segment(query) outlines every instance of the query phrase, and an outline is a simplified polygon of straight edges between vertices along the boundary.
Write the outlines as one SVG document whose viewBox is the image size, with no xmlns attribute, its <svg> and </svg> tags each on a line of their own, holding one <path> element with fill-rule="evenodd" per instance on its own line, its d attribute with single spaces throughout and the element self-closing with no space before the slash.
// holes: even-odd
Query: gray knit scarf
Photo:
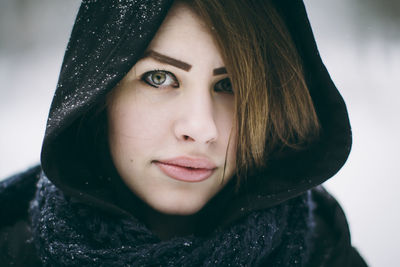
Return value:
<svg viewBox="0 0 400 267">
<path fill-rule="evenodd" d="M 112 216 L 83 204 L 65 197 L 62 191 L 52 184 L 43 174 L 37 185 L 37 192 L 31 203 L 30 212 L 35 246 L 44 266 L 302 266 L 306 265 L 310 248 L 307 240 L 311 237 L 313 227 L 311 195 L 306 194 L 269 209 L 260 211 L 256 211 L 228 226 L 215 229 L 212 233 L 206 236 L 194 236 L 178 237 L 165 241 L 160 240 L 140 221 L 132 217 L 120 217 Z"/>
</svg>

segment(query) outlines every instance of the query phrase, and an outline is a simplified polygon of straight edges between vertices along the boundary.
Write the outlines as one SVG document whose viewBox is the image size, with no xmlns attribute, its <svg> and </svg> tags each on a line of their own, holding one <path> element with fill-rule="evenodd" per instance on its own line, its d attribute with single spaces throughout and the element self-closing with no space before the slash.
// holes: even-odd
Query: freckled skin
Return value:
<svg viewBox="0 0 400 267">
<path fill-rule="evenodd" d="M 153 58 L 145 58 L 136 64 L 111 94 L 108 108 L 109 140 L 112 157 L 118 172 L 125 183 L 135 194 L 156 211 L 166 214 L 187 215 L 196 213 L 216 194 L 221 190 L 234 174 L 236 138 L 231 132 L 234 126 L 234 96 L 230 93 L 215 91 L 215 84 L 227 77 L 227 74 L 214 74 L 213 70 L 225 66 L 220 54 L 205 26 L 189 8 L 181 4 L 175 4 L 148 48 L 193 66 L 187 71 L 158 61 Z M 164 173 L 155 165 L 154 161 L 173 158 L 182 156 L 206 158 L 217 166 L 210 178 L 200 182 L 186 182 L 173 179 Z M 143 81 L 143 74 L 155 70 L 163 70 L 173 74 L 180 86 L 174 87 L 162 79 L 156 81 L 165 83 L 156 88 Z M 224 178 L 222 181 L 225 159 L 227 163 Z M 231 143 L 227 152 L 229 138 Z M 172 76 L 167 76 L 170 82 Z M 149 75 L 150 82 L 153 76 Z"/>
</svg>

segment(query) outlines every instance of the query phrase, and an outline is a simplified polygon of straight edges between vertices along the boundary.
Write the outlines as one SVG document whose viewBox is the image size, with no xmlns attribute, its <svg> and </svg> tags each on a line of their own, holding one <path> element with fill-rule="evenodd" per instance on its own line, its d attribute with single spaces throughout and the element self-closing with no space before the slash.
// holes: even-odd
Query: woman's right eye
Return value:
<svg viewBox="0 0 400 267">
<path fill-rule="evenodd" d="M 162 70 L 154 70 L 145 73 L 142 75 L 141 80 L 151 86 L 156 88 L 173 86 L 171 87 L 175 88 L 179 88 L 179 84 L 175 76 L 175 75 L 170 72 Z"/>
</svg>

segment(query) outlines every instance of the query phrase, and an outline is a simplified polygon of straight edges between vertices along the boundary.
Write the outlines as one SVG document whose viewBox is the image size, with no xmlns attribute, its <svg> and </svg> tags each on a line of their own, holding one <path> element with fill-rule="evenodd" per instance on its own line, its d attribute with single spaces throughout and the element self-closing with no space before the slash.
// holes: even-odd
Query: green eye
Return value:
<svg viewBox="0 0 400 267">
<path fill-rule="evenodd" d="M 226 78 L 219 81 L 215 84 L 214 89 L 217 92 L 228 93 L 233 94 L 233 89 L 229 78 Z"/>
<path fill-rule="evenodd" d="M 166 74 L 162 72 L 155 72 L 157 73 L 152 73 L 150 76 L 150 77 L 154 84 L 158 85 L 162 85 L 166 80 Z"/>
<path fill-rule="evenodd" d="M 179 85 L 175 76 L 175 75 L 167 71 L 159 70 L 153 70 L 155 71 L 150 71 L 143 74 L 141 80 L 148 84 L 149 85 L 156 88 L 165 87 L 171 86 L 175 88 L 179 87 Z"/>
</svg>

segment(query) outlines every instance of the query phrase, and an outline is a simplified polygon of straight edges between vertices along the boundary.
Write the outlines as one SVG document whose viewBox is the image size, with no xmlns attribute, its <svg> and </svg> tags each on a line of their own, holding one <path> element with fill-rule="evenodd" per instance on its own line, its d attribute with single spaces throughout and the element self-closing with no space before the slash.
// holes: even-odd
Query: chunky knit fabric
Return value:
<svg viewBox="0 0 400 267">
<path fill-rule="evenodd" d="M 306 194 L 291 200 L 267 210 L 257 211 L 227 227 L 216 229 L 210 234 L 206 236 L 194 236 L 178 237 L 165 241 L 159 240 L 144 224 L 133 217 L 114 217 L 105 214 L 67 197 L 43 175 L 37 185 L 36 197 L 31 202 L 30 212 L 32 220 L 32 230 L 37 251 L 45 266 L 303 266 L 307 262 L 309 247 L 307 240 L 312 234 L 312 205 L 310 195 Z"/>
</svg>

